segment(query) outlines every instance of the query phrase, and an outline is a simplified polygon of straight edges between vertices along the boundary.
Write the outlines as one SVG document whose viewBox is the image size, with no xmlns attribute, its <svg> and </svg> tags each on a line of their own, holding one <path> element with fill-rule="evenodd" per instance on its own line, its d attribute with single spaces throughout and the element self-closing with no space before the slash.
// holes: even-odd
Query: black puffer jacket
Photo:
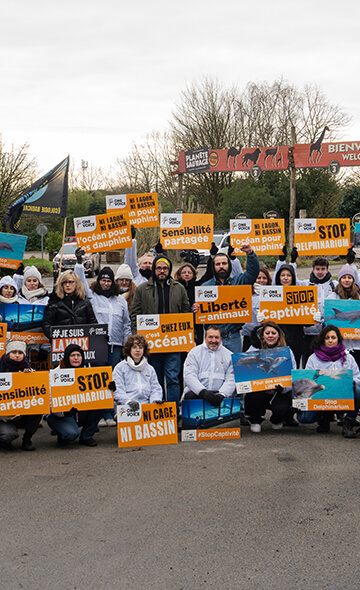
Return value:
<svg viewBox="0 0 360 590">
<path fill-rule="evenodd" d="M 77 295 L 69 296 L 65 296 L 64 299 L 60 299 L 55 293 L 51 293 L 44 315 L 43 332 L 50 339 L 50 327 L 57 325 L 96 324 L 97 322 L 90 300 L 86 298 L 81 300 Z"/>
</svg>

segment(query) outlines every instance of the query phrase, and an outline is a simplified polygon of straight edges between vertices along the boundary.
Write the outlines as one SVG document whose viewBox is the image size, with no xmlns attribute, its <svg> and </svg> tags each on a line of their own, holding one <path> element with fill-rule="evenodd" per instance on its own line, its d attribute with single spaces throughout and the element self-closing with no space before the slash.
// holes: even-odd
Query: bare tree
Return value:
<svg viewBox="0 0 360 590">
<path fill-rule="evenodd" d="M 111 176 L 111 172 L 91 164 L 79 170 L 75 170 L 72 166 L 70 173 L 70 182 L 69 182 L 71 190 L 84 190 L 88 192 L 94 192 L 100 190 L 110 190 L 113 185 L 113 180 Z"/>
</svg>

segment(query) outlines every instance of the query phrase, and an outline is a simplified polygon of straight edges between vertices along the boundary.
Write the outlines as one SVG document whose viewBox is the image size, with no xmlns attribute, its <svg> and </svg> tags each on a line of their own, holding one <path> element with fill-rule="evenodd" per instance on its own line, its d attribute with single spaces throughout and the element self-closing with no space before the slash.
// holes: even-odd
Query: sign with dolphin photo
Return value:
<svg viewBox="0 0 360 590">
<path fill-rule="evenodd" d="M 225 398 L 217 408 L 202 399 L 182 399 L 182 422 L 181 441 L 200 441 L 236 439 L 240 439 L 240 418 L 242 410 L 242 399 L 238 398 Z"/>
<path fill-rule="evenodd" d="M 289 347 L 277 347 L 273 349 L 256 350 L 251 352 L 233 354 L 232 357 L 237 393 L 240 394 L 272 389 L 277 385 L 284 387 L 291 387 L 291 381 L 292 361 Z"/>
<path fill-rule="evenodd" d="M 0 268 L 7 268 L 15 270 L 23 260 L 24 254 L 25 249 L 28 237 L 23 235 L 11 234 L 0 232 Z"/>
<path fill-rule="evenodd" d="M 304 369 L 306 370 L 292 370 L 292 385 L 293 407 L 303 411 L 322 411 L 327 410 L 340 411 L 354 410 L 353 375 L 352 370 L 321 369 L 315 370 Z"/>
<path fill-rule="evenodd" d="M 331 324 L 338 327 L 344 339 L 360 339 L 360 300 L 334 300 L 330 299 L 324 301 L 324 324 L 327 325 Z"/>
</svg>

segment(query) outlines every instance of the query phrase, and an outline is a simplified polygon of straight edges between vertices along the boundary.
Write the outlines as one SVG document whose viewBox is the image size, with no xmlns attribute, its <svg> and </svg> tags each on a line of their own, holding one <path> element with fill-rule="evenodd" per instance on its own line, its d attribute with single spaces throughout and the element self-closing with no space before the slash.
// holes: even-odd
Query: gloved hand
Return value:
<svg viewBox="0 0 360 590">
<path fill-rule="evenodd" d="M 139 410 L 139 403 L 136 401 L 129 401 L 127 404 L 130 408 L 134 412 Z"/>
<path fill-rule="evenodd" d="M 163 400 L 158 400 L 154 403 L 161 404 L 165 403 L 165 399 L 161 399 Z"/>
<path fill-rule="evenodd" d="M 74 407 L 72 407 L 67 414 L 70 417 L 75 417 L 76 413 L 77 413 L 77 409 Z"/>
<path fill-rule="evenodd" d="M 348 250 L 346 257 L 347 263 L 350 265 L 354 263 L 356 255 L 352 245 Z"/>
<path fill-rule="evenodd" d="M 275 385 L 275 389 L 276 393 L 281 394 L 284 392 L 284 388 L 281 385 L 277 384 L 279 385 Z"/>
<path fill-rule="evenodd" d="M 258 311 L 256 315 L 256 318 L 258 323 L 262 323 L 265 319 L 265 316 L 263 312 L 259 311 Z"/>
<path fill-rule="evenodd" d="M 255 283 L 253 284 L 254 292 L 257 296 L 258 295 L 260 294 L 261 286 L 259 283 Z"/>
<path fill-rule="evenodd" d="M 157 244 L 156 244 L 154 248 L 157 253 L 158 254 L 162 254 L 164 252 L 163 247 L 160 241 L 160 239 Z"/>
<path fill-rule="evenodd" d="M 21 262 L 18 267 L 17 266 L 16 272 L 15 274 L 19 275 L 23 275 L 24 273 L 24 264 Z"/>
<path fill-rule="evenodd" d="M 131 238 L 134 239 L 135 239 L 136 235 L 136 233 L 137 229 L 132 225 L 130 226 L 131 230 Z"/>
<path fill-rule="evenodd" d="M 297 247 L 296 249 L 295 245 L 291 251 L 290 255 L 290 259 L 291 263 L 295 263 L 298 256 Z"/>
<path fill-rule="evenodd" d="M 110 381 L 108 384 L 108 388 L 109 390 L 114 392 L 115 390 L 116 392 L 116 385 L 115 381 Z"/>
<path fill-rule="evenodd" d="M 318 309 L 313 315 L 313 317 L 314 321 L 319 322 L 317 323 L 321 322 L 321 313 Z"/>
<path fill-rule="evenodd" d="M 283 255 L 279 255 L 279 260 L 283 262 L 286 260 L 287 254 L 287 248 L 285 244 L 282 250 L 283 251 Z"/>
<path fill-rule="evenodd" d="M 234 254 L 233 256 L 234 249 L 231 245 L 229 245 L 228 250 L 228 255 L 232 261 L 233 260 L 237 257 Z"/>
<path fill-rule="evenodd" d="M 210 254 L 211 256 L 215 256 L 216 255 L 218 251 L 218 247 L 216 246 L 215 242 L 212 242 L 210 250 Z"/>
<path fill-rule="evenodd" d="M 77 261 L 78 264 L 82 264 L 82 258 L 85 253 L 85 252 L 82 248 L 78 248 L 75 250 L 75 254 Z"/>
<path fill-rule="evenodd" d="M 216 391 L 203 389 L 200 393 L 199 396 L 205 401 L 209 403 L 214 406 L 220 406 L 221 403 L 224 398 L 224 396 L 223 396 Z"/>
</svg>

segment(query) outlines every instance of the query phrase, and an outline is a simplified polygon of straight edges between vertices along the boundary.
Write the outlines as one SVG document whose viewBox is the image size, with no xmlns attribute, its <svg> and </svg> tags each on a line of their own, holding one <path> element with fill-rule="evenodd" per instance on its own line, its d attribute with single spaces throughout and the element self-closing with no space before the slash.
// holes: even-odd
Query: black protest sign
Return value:
<svg viewBox="0 0 360 590">
<path fill-rule="evenodd" d="M 69 344 L 77 344 L 84 350 L 86 363 L 91 363 L 92 366 L 103 366 L 107 364 L 108 354 L 107 338 L 108 332 L 108 324 L 85 324 L 83 325 L 55 326 L 51 327 L 51 343 L 52 347 L 51 358 L 51 364 L 58 364 L 64 356 L 64 351 Z"/>
</svg>

